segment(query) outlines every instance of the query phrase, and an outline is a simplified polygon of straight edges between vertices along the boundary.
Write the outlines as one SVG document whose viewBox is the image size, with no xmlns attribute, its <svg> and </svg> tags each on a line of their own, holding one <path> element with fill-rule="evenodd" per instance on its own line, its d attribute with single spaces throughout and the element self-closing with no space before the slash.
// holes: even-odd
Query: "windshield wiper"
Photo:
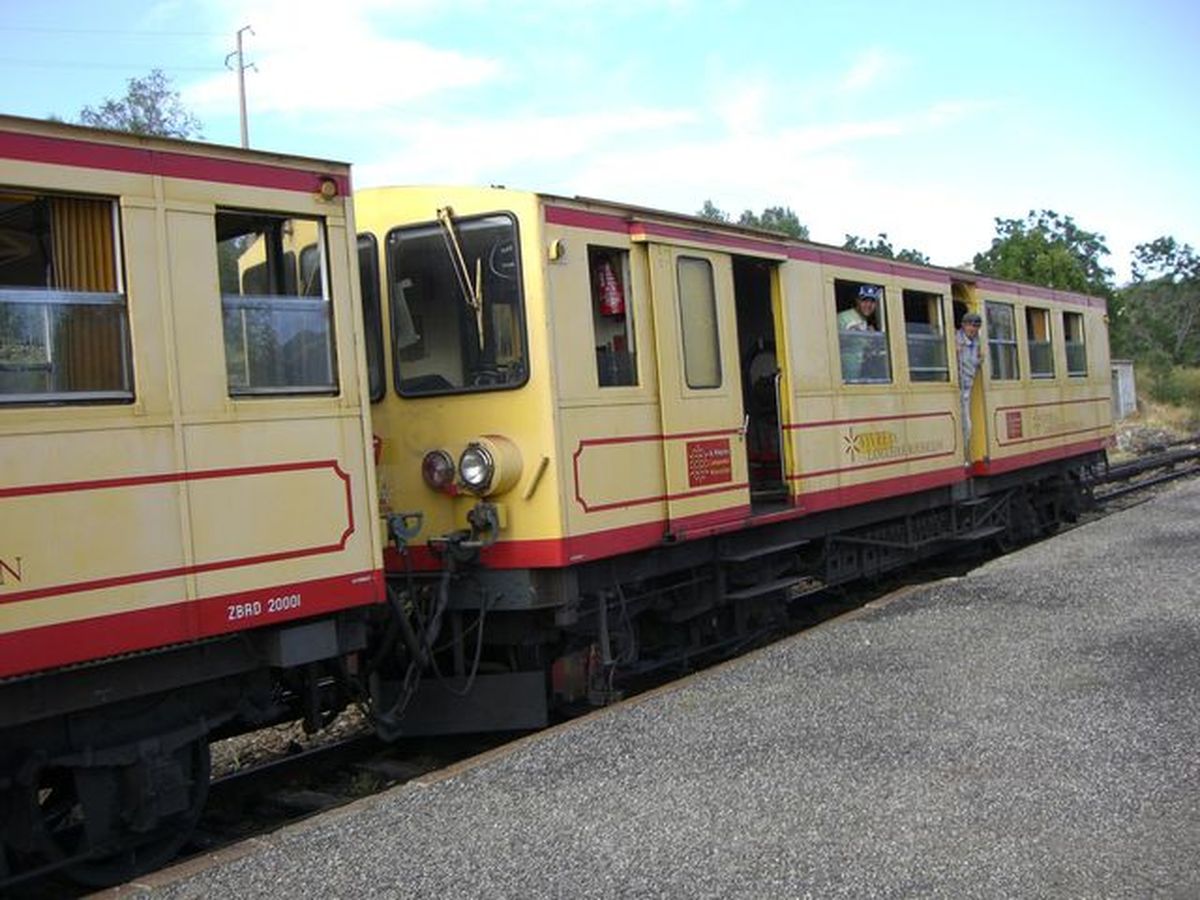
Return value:
<svg viewBox="0 0 1200 900">
<path fill-rule="evenodd" d="M 483 288 L 481 259 L 477 258 L 476 262 L 473 283 L 453 221 L 453 211 L 449 206 L 437 209 L 437 219 L 442 228 L 448 251 L 465 302 L 475 313 L 479 351 L 484 351 L 483 308 Z"/>
</svg>

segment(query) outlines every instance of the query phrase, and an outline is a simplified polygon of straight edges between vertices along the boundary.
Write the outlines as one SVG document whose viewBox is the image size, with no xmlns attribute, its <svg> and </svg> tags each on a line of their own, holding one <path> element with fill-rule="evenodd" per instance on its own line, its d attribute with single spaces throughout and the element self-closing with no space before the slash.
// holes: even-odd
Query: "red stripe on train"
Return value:
<svg viewBox="0 0 1200 900">
<path fill-rule="evenodd" d="M 385 601 L 383 570 L 372 570 L 296 583 L 276 585 L 236 593 L 14 631 L 0 635 L 0 677 L 9 677 L 65 665 L 97 660 L 124 653 L 146 650 L 323 614 Z"/>
</svg>

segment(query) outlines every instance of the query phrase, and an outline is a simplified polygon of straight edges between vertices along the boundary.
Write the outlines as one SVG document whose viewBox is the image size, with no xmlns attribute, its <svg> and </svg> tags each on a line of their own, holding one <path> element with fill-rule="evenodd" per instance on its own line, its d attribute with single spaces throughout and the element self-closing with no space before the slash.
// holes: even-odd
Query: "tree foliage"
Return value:
<svg viewBox="0 0 1200 900">
<path fill-rule="evenodd" d="M 1106 297 L 1113 295 L 1113 270 L 1104 266 L 1101 259 L 1110 254 L 1103 235 L 1081 229 L 1070 216 L 1061 216 L 1050 209 L 1037 212 L 1031 210 L 1025 219 L 996 219 L 996 235 L 987 251 L 974 255 L 974 267 L 979 273 L 1065 290 L 1071 290 Z"/>
<path fill-rule="evenodd" d="M 144 78 L 129 78 L 126 96 L 117 99 L 109 98 L 96 107 L 84 106 L 79 115 L 80 124 L 89 126 L 129 132 L 136 134 L 195 139 L 202 137 L 202 125 L 199 119 L 183 106 L 179 92 L 172 86 L 171 80 L 161 69 L 154 69 Z"/>
<path fill-rule="evenodd" d="M 876 238 L 870 241 L 855 235 L 846 234 L 843 246 L 846 249 L 896 260 L 926 265 L 930 264 L 930 258 L 918 250 L 908 248 L 902 249 L 897 253 L 888 238 L 887 232 L 879 232 Z"/>
<path fill-rule="evenodd" d="M 1135 247 L 1132 269 L 1133 282 L 1121 291 L 1122 311 L 1128 336 L 1128 350 L 1153 364 L 1200 365 L 1200 257 L 1189 244 L 1179 244 L 1173 237 L 1161 237 Z"/>
<path fill-rule="evenodd" d="M 809 230 L 799 219 L 796 213 L 789 206 L 774 206 L 765 208 L 759 215 L 748 209 L 743 211 L 735 223 L 742 226 L 781 233 L 798 239 L 807 240 L 809 236 Z M 696 215 L 707 220 L 724 223 L 732 223 L 732 216 L 713 204 L 711 200 L 706 200 Z"/>
</svg>

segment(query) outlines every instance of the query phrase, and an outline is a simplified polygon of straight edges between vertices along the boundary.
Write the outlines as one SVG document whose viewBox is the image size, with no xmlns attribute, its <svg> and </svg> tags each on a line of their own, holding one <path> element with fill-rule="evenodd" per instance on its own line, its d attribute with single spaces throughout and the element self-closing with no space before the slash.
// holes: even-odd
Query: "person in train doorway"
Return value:
<svg viewBox="0 0 1200 900">
<path fill-rule="evenodd" d="M 840 312 L 837 318 L 839 332 L 848 333 L 841 341 L 843 377 L 850 382 L 862 380 L 870 374 L 870 359 L 877 349 L 875 341 L 866 336 L 870 333 L 878 332 L 878 309 L 881 298 L 882 290 L 878 285 L 862 284 L 858 289 L 853 306 Z"/>
<path fill-rule="evenodd" d="M 985 355 L 979 333 L 982 322 L 981 316 L 974 312 L 967 312 L 962 318 L 960 327 L 956 333 L 956 344 L 960 387 L 962 426 L 964 441 L 964 451 L 968 465 L 970 461 L 970 444 L 972 431 L 971 416 L 971 394 L 976 375 L 984 360 Z"/>
</svg>

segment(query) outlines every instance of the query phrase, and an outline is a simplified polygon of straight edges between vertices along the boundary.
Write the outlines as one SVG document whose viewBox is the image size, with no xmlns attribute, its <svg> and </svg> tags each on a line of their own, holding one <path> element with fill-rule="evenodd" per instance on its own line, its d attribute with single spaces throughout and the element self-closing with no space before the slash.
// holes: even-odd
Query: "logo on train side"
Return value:
<svg viewBox="0 0 1200 900">
<path fill-rule="evenodd" d="M 845 451 L 853 460 L 861 456 L 868 458 L 874 458 L 893 454 L 896 448 L 897 438 L 894 432 L 886 430 L 871 431 L 855 433 L 852 428 L 844 437 Z"/>
<path fill-rule="evenodd" d="M 870 461 L 902 460 L 913 457 L 921 457 L 930 454 L 946 451 L 945 441 L 938 439 L 932 439 L 913 441 L 902 441 L 896 433 L 890 430 L 856 431 L 851 427 L 843 436 L 843 451 L 853 461 L 865 460 Z"/>
<path fill-rule="evenodd" d="M 0 557 L 0 588 L 11 583 L 20 583 L 22 580 L 22 557 L 14 557 L 6 558 Z"/>
</svg>

